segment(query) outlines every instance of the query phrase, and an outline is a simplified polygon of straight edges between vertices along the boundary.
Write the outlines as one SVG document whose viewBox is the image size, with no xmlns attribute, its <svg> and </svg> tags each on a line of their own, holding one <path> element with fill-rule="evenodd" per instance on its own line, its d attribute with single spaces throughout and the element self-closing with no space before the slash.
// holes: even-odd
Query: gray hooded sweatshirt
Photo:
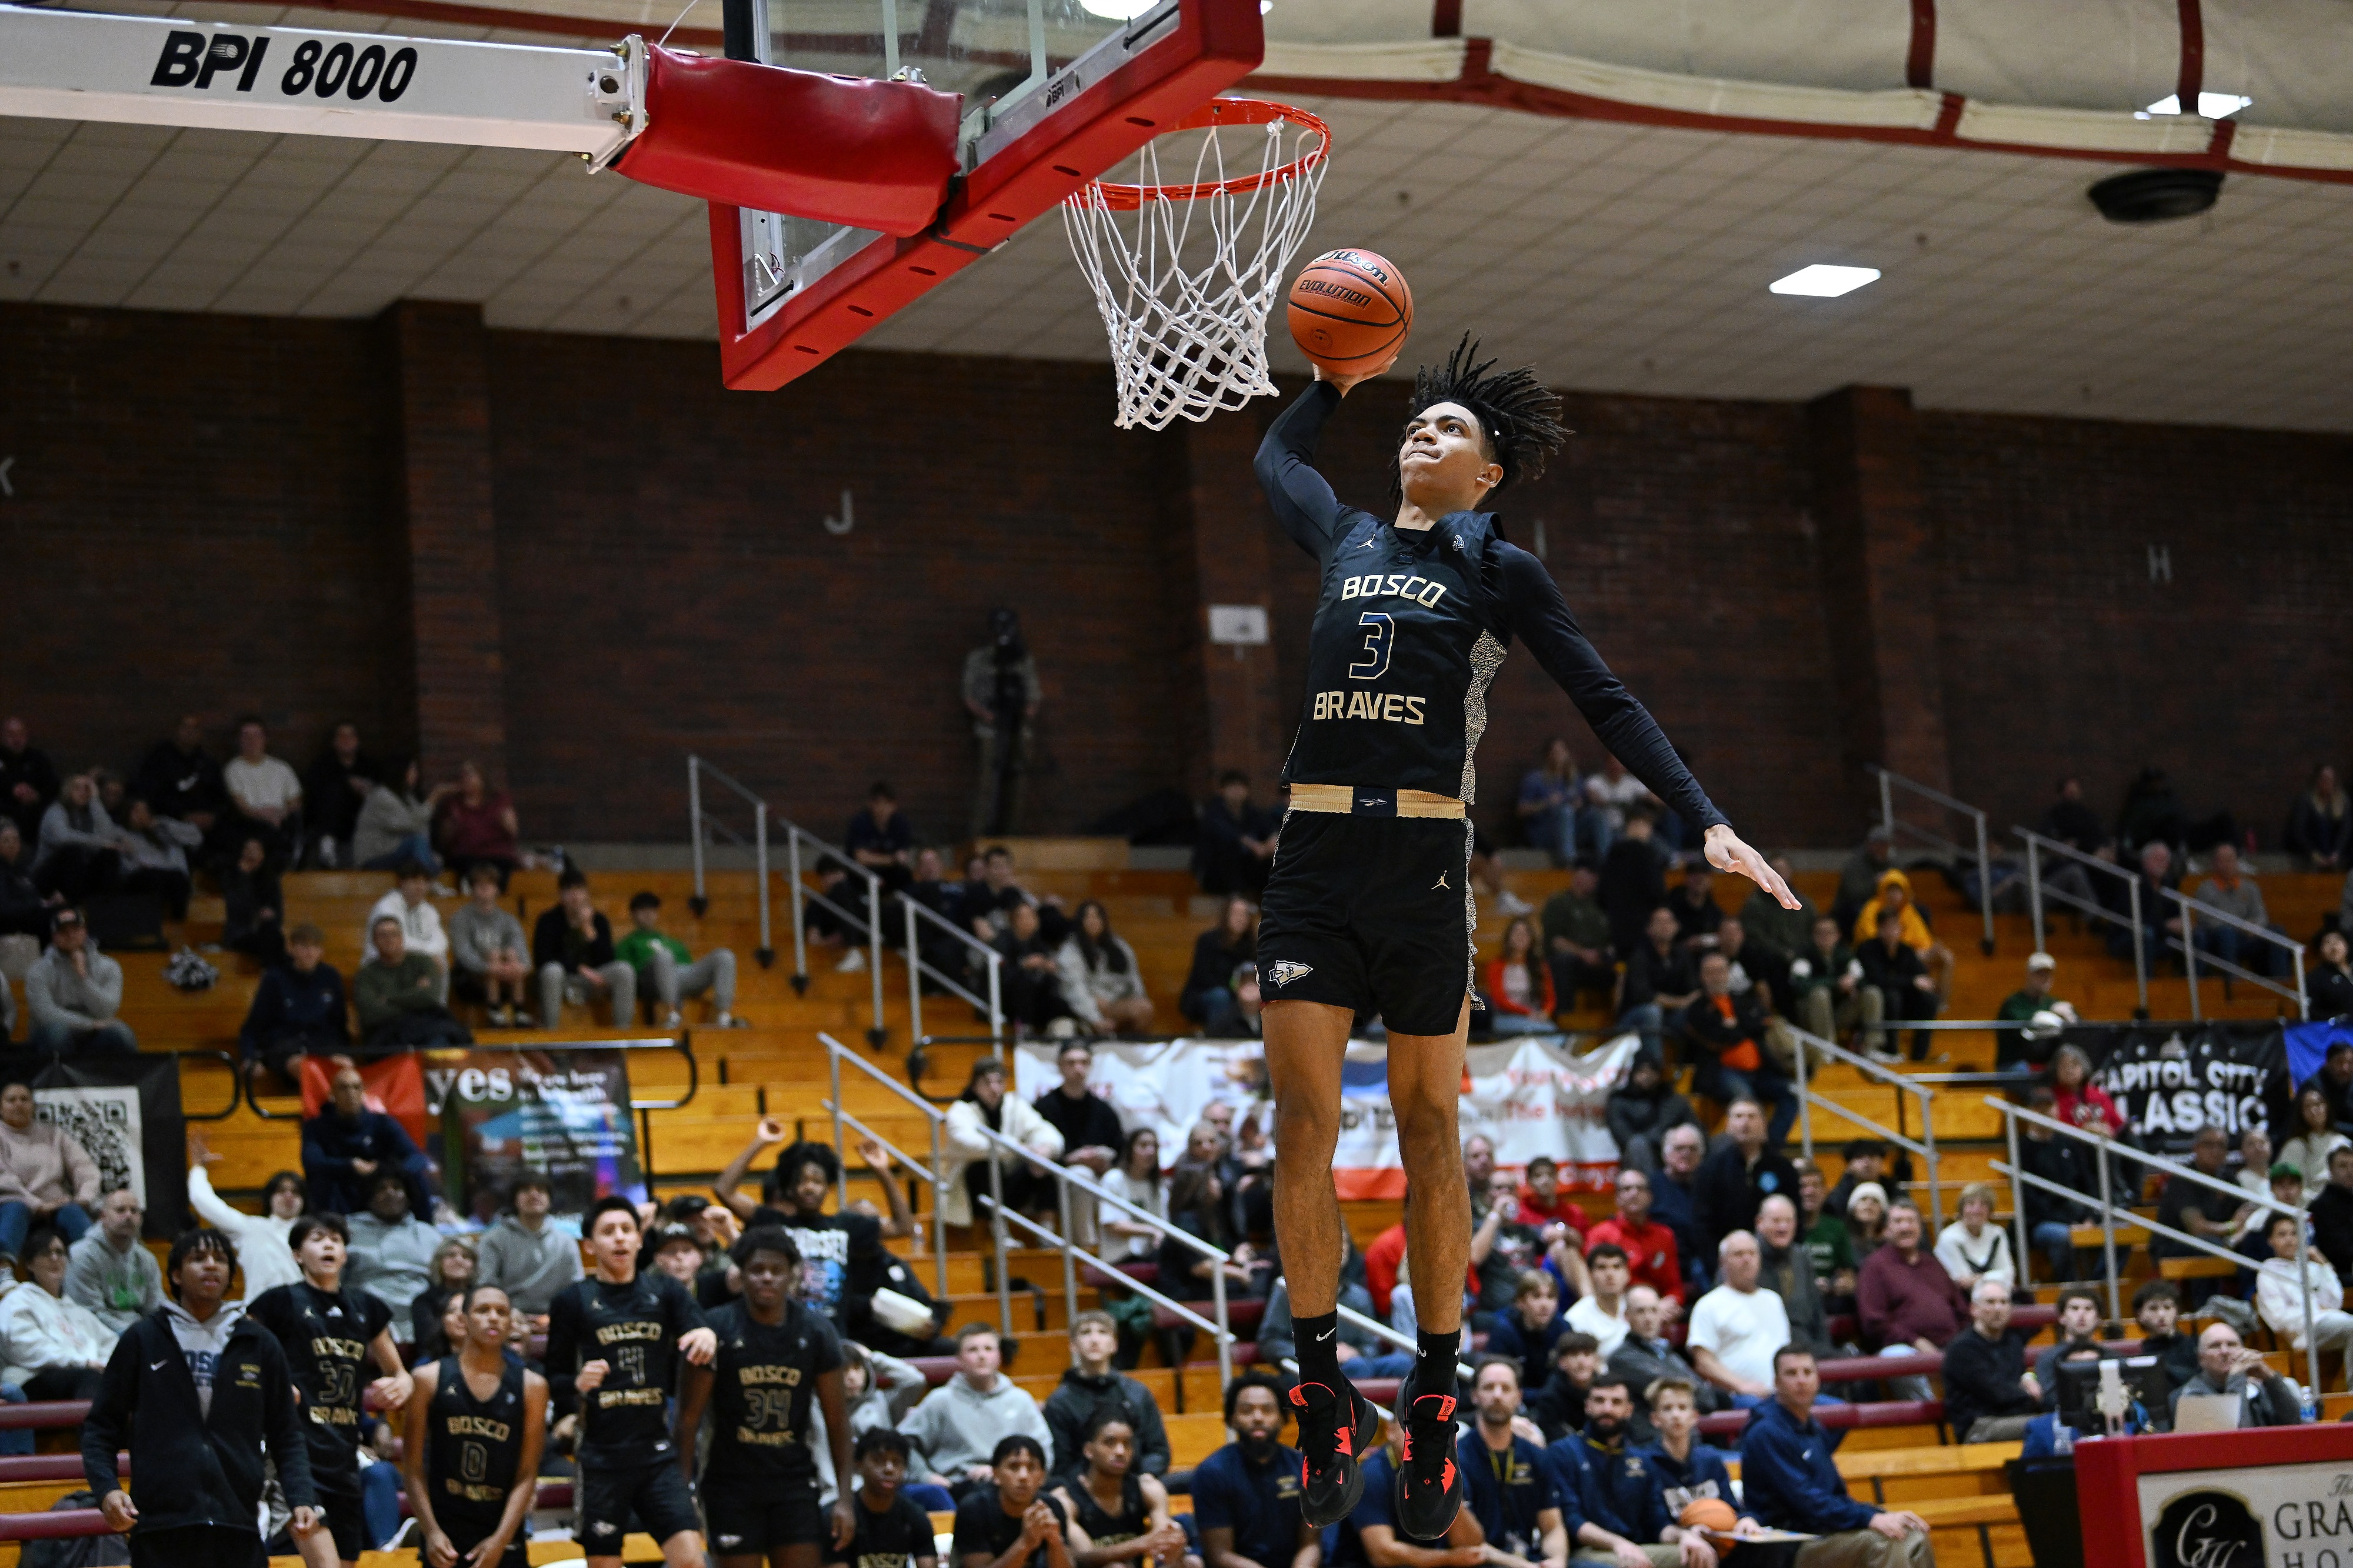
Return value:
<svg viewBox="0 0 2353 1568">
<path fill-rule="evenodd" d="M 545 1221 L 535 1234 L 525 1227 L 516 1215 L 505 1214 L 482 1234 L 477 1246 L 480 1283 L 504 1288 L 516 1311 L 536 1316 L 549 1312 L 554 1296 L 584 1277 L 577 1239 Z"/>
<path fill-rule="evenodd" d="M 961 1371 L 930 1394 L 899 1423 L 899 1428 L 916 1447 L 924 1479 L 939 1477 L 960 1481 L 966 1467 L 988 1465 L 997 1444 L 1008 1436 L 1024 1435 L 1036 1438 L 1042 1451 L 1051 1453 L 1051 1434 L 1037 1402 L 1000 1371 L 990 1392 L 976 1391 Z"/>
<path fill-rule="evenodd" d="M 235 1325 L 244 1316 L 245 1307 L 242 1301 L 225 1301 L 208 1320 L 198 1321 L 176 1300 L 168 1300 L 163 1305 L 166 1319 L 186 1360 L 196 1387 L 201 1413 L 208 1416 L 215 1369 Z"/>
</svg>

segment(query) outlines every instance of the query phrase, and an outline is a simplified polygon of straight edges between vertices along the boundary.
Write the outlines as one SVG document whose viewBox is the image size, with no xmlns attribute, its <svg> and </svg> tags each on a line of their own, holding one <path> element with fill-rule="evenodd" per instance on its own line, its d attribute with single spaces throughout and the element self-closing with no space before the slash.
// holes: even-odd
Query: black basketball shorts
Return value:
<svg viewBox="0 0 2353 1568">
<path fill-rule="evenodd" d="M 708 1526 L 707 1546 L 719 1556 L 764 1555 L 786 1545 L 811 1542 L 829 1551 L 832 1538 L 827 1512 L 819 1507 L 819 1485 L 813 1475 L 803 1480 L 789 1480 L 765 1485 L 706 1479 L 702 1497 Z"/>
<path fill-rule="evenodd" d="M 659 1545 L 681 1531 L 700 1531 L 702 1524 L 691 1489 L 674 1458 L 627 1468 L 581 1466 L 576 1480 L 576 1537 L 587 1556 L 617 1555 L 632 1521 Z"/>
<path fill-rule="evenodd" d="M 366 1527 L 361 1494 L 355 1490 L 346 1492 L 317 1487 L 317 1505 L 342 1561 L 353 1562 L 375 1544 Z"/>
<path fill-rule="evenodd" d="M 1473 984 L 1475 910 L 1467 875 L 1472 830 L 1466 819 L 1311 812 L 1293 808 L 1285 815 L 1263 899 L 1257 962 L 1264 1001 L 1304 1000 L 1379 1014 L 1389 1032 L 1441 1037 L 1454 1032 Z"/>
</svg>

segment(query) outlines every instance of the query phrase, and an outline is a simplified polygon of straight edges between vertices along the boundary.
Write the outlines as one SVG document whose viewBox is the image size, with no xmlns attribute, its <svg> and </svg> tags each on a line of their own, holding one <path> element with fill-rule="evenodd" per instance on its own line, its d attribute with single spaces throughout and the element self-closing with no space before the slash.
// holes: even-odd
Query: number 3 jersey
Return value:
<svg viewBox="0 0 2353 1568">
<path fill-rule="evenodd" d="M 1493 513 L 1452 512 L 1425 531 L 1402 530 L 1366 510 L 1343 505 L 1312 463 L 1323 426 L 1342 400 L 1330 383 L 1316 383 L 1272 424 L 1258 454 L 1255 469 L 1280 524 L 1321 567 L 1321 589 L 1308 648 L 1308 689 L 1283 782 L 1410 790 L 1475 801 L 1474 752 L 1485 727 L 1487 689 L 1514 636 L 1527 644 L 1542 668 L 1567 691 L 1602 742 L 1633 774 L 1698 831 L 1725 821 L 1643 706 L 1626 690 L 1580 630 L 1545 565 L 1499 536 Z"/>
<path fill-rule="evenodd" d="M 369 1347 L 390 1322 L 390 1309 L 378 1298 L 364 1290 L 322 1291 L 303 1279 L 268 1289 L 253 1300 L 246 1314 L 275 1335 L 283 1349 L 299 1398 L 314 1482 L 323 1492 L 355 1493 L 358 1488 L 356 1450 L 360 1434 L 361 1394 L 365 1384 Z"/>
<path fill-rule="evenodd" d="M 810 1411 L 818 1376 L 845 1365 L 840 1340 L 830 1322 L 797 1301 L 787 1301 L 781 1324 L 761 1324 L 739 1300 L 714 1310 L 708 1321 L 719 1338 L 707 1423 L 712 1435 L 705 1474 L 706 1493 L 719 1481 L 760 1484 L 816 1479 L 815 1453 L 809 1443 Z"/>
<path fill-rule="evenodd" d="M 678 1280 L 658 1271 L 640 1271 L 628 1284 L 616 1284 L 593 1276 L 566 1287 L 551 1303 L 546 1366 L 559 1415 L 579 1412 L 578 1457 L 583 1464 L 603 1468 L 637 1468 L 676 1457 L 668 1402 L 677 1384 L 680 1336 L 706 1325 L 702 1311 Z M 597 1388 L 578 1393 L 575 1381 L 581 1365 L 601 1359 L 609 1369 Z"/>
</svg>

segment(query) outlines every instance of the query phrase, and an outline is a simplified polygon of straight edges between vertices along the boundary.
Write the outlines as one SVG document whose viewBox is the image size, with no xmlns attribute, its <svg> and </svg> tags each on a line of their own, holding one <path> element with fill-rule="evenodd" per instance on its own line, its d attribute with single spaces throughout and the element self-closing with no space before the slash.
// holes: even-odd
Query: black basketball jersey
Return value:
<svg viewBox="0 0 2353 1568">
<path fill-rule="evenodd" d="M 390 1322 L 390 1310 L 381 1300 L 364 1290 L 322 1291 L 303 1279 L 262 1291 L 248 1307 L 248 1316 L 272 1331 L 283 1348 L 300 1402 L 314 1482 L 323 1489 L 343 1493 L 356 1491 L 360 1412 L 370 1345 Z"/>
<path fill-rule="evenodd" d="M 1071 1476 L 1065 1489 L 1073 1505 L 1073 1521 L 1087 1533 L 1095 1546 L 1100 1547 L 1132 1540 L 1145 1533 L 1149 1524 L 1150 1513 L 1138 1476 L 1132 1468 L 1123 1479 L 1121 1511 L 1115 1515 L 1105 1511 L 1086 1486 L 1083 1472 Z"/>
<path fill-rule="evenodd" d="M 783 1323 L 773 1326 L 757 1322 L 742 1301 L 714 1310 L 709 1321 L 718 1337 L 711 1403 L 712 1442 L 707 1459 L 706 1479 L 721 1478 L 754 1484 L 814 1477 L 816 1458 L 809 1443 L 809 1414 L 818 1375 L 845 1364 L 840 1341 L 830 1322 L 799 1302 L 787 1300 Z"/>
<path fill-rule="evenodd" d="M 641 1271 L 628 1284 L 614 1284 L 594 1277 L 573 1283 L 554 1298 L 551 1307 L 546 1367 L 552 1383 L 570 1396 L 558 1408 L 575 1404 L 581 1418 L 580 1461 L 607 1469 L 635 1468 L 676 1457 L 668 1403 L 677 1383 L 679 1337 L 706 1324 L 699 1307 L 678 1280 L 658 1271 Z M 598 1387 L 586 1394 L 571 1393 L 579 1366 L 599 1359 L 610 1368 Z"/>
<path fill-rule="evenodd" d="M 427 1479 L 434 1513 L 462 1552 L 477 1542 L 451 1526 L 456 1523 L 480 1527 L 484 1534 L 496 1527 L 520 1468 L 525 1422 L 525 1369 L 520 1360 L 508 1356 L 497 1389 L 487 1400 L 475 1398 L 458 1356 L 452 1354 L 438 1362 L 438 1385 L 428 1408 Z"/>
<path fill-rule="evenodd" d="M 1426 530 L 1404 530 L 1363 510 L 1344 505 L 1311 463 L 1323 425 L 1341 402 L 1335 388 L 1319 381 L 1272 424 L 1258 454 L 1256 471 L 1281 526 L 1321 567 L 1320 597 L 1309 637 L 1306 695 L 1283 782 L 1354 785 L 1365 810 L 1395 805 L 1365 797 L 1406 788 L 1475 802 L 1474 752 L 1487 723 L 1487 689 L 1516 636 L 1570 697 L 1612 755 L 1697 831 L 1727 820 L 1708 799 L 1647 710 L 1623 687 L 1583 635 L 1543 563 L 1503 540 L 1491 513 L 1451 512 Z"/>
</svg>

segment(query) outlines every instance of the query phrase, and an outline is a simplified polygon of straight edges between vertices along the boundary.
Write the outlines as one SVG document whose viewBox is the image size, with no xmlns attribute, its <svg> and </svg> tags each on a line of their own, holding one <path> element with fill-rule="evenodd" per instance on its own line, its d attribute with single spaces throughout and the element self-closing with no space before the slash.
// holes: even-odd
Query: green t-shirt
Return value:
<svg viewBox="0 0 2353 1568">
<path fill-rule="evenodd" d="M 1838 1268 L 1852 1269 L 1855 1266 L 1850 1236 L 1844 1221 L 1824 1212 L 1806 1233 L 1804 1242 L 1817 1277 L 1825 1289 Z"/>
<path fill-rule="evenodd" d="M 634 927 L 616 942 L 615 953 L 618 960 L 641 972 L 650 967 L 654 951 L 658 946 L 667 948 L 678 963 L 683 964 L 691 962 L 691 950 L 679 939 L 659 931 Z"/>
<path fill-rule="evenodd" d="M 1541 914 L 1541 928 L 1547 954 L 1552 939 L 1559 937 L 1578 947 L 1608 950 L 1611 942 L 1611 930 L 1608 915 L 1596 901 L 1565 889 L 1546 902 Z"/>
</svg>

